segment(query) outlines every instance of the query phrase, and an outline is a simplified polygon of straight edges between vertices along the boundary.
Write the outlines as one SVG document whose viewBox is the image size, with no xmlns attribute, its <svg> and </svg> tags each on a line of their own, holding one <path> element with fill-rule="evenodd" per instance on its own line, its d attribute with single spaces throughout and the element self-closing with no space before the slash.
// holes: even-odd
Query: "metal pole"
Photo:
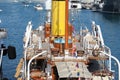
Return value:
<svg viewBox="0 0 120 80">
<path fill-rule="evenodd" d="M 26 70 L 27 72 L 26 67 L 26 58 L 27 54 L 25 53 L 27 53 L 27 49 L 30 38 L 31 34 L 32 26 L 31 21 L 29 21 L 26 29 L 25 37 L 27 37 L 24 47 L 25 50 L 24 55 L 24 72 L 25 70 L 24 76 L 26 79 Z"/>
<path fill-rule="evenodd" d="M 68 38 L 69 34 L 67 33 L 69 33 L 68 26 L 69 28 L 68 21 L 69 16 L 68 5 L 68 0 L 65 0 L 65 6 L 66 4 L 65 11 L 66 9 L 65 14 L 66 12 L 65 17 L 65 49 L 68 49 L 69 48 L 68 43 Z"/>
<path fill-rule="evenodd" d="M 26 79 L 26 70 L 27 72 L 26 67 L 26 55 L 27 49 L 25 49 L 24 56 L 24 71 L 25 71 L 24 76 Z"/>
<path fill-rule="evenodd" d="M 1 53 L 0 60 L 0 68 L 2 65 L 2 59 L 3 53 L 3 49 L 1 49 Z"/>
<path fill-rule="evenodd" d="M 3 53 L 3 49 L 1 49 L 1 53 L 0 60 L 0 79 L 2 79 L 2 61 Z"/>
</svg>

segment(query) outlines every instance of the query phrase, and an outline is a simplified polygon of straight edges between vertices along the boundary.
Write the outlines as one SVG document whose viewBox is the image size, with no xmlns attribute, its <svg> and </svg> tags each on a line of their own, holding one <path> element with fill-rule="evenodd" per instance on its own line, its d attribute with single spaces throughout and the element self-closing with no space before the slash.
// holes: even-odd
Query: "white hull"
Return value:
<svg viewBox="0 0 120 80">
<path fill-rule="evenodd" d="M 0 13 L 1 12 L 4 10 L 0 9 Z"/>
<path fill-rule="evenodd" d="M 37 4 L 37 5 L 33 7 L 37 10 L 43 10 L 43 7 L 39 4 Z"/>
<path fill-rule="evenodd" d="M 6 30 L 1 28 L 0 31 L 0 39 L 3 39 L 7 37 L 7 33 Z"/>
<path fill-rule="evenodd" d="M 41 7 L 35 7 L 36 10 L 43 10 L 43 8 Z"/>
</svg>

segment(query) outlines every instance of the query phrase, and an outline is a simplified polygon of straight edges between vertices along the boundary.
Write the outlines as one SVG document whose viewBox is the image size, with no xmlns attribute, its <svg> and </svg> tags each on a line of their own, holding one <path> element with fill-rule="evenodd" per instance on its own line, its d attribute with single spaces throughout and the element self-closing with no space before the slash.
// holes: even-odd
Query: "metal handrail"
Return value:
<svg viewBox="0 0 120 80">
<path fill-rule="evenodd" d="M 27 74 L 27 80 L 30 80 L 30 64 L 32 61 L 33 60 L 37 57 L 45 53 L 47 53 L 47 51 L 44 51 L 34 56 L 29 60 L 27 68 L 28 69 Z"/>
<path fill-rule="evenodd" d="M 111 55 L 111 51 L 109 47 L 105 46 L 104 47 L 105 52 L 109 54 L 110 55 Z M 109 70 L 112 71 L 111 68 L 111 57 L 109 57 Z"/>
<path fill-rule="evenodd" d="M 27 55 L 26 54 L 28 45 L 30 38 L 32 27 L 31 21 L 29 21 L 27 27 L 26 26 L 26 31 L 25 36 L 27 36 L 26 43 L 25 41 L 24 48 L 25 50 L 24 57 L 25 61 L 24 59 L 24 70 L 25 72 L 24 77 L 26 77 L 26 57 Z"/>
<path fill-rule="evenodd" d="M 118 80 L 120 80 L 120 63 L 118 59 L 110 54 L 106 54 L 106 53 L 102 51 L 102 53 L 110 57 L 117 62 L 118 66 Z"/>
</svg>

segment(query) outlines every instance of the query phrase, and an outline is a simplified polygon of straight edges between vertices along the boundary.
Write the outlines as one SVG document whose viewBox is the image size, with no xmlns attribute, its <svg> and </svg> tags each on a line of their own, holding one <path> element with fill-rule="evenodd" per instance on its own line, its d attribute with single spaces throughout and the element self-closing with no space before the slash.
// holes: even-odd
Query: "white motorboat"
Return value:
<svg viewBox="0 0 120 80">
<path fill-rule="evenodd" d="M 42 8 L 41 4 L 37 4 L 37 5 L 33 7 L 37 10 L 43 10 L 43 6 Z"/>
<path fill-rule="evenodd" d="M 81 9 L 82 8 L 81 4 L 79 0 L 70 0 L 69 2 L 70 6 L 69 4 L 69 9 Z"/>
<path fill-rule="evenodd" d="M 4 10 L 0 9 L 0 13 L 1 12 Z"/>
<path fill-rule="evenodd" d="M 0 39 L 6 38 L 7 36 L 7 32 L 5 28 L 0 28 Z"/>
</svg>

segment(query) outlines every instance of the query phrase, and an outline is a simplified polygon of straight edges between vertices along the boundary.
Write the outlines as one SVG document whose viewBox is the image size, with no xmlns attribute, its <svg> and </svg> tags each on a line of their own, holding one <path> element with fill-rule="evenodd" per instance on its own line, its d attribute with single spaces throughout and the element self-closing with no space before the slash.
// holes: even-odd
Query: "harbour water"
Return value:
<svg viewBox="0 0 120 80">
<path fill-rule="evenodd" d="M 15 46 L 16 48 L 17 54 L 17 58 L 14 60 L 9 60 L 7 56 L 4 56 L 3 59 L 3 76 L 9 78 L 9 80 L 16 80 L 14 77 L 15 72 L 16 68 L 17 65 L 20 59 L 23 55 L 23 38 L 26 26 L 28 22 L 28 21 L 32 21 L 33 25 L 33 28 L 35 28 L 39 26 L 40 25 L 44 25 L 44 24 L 46 17 L 46 12 L 48 11 L 44 10 L 40 11 L 36 11 L 33 6 L 37 3 L 32 3 L 27 7 L 26 7 L 21 3 L 0 3 L 0 9 L 2 9 L 1 13 L 0 11 L 0 16 L 1 22 L 0 27 L 3 27 L 7 29 L 8 33 L 8 34 L 7 38 L 1 41 L 1 42 L 5 43 L 6 46 L 11 45 Z M 79 32 L 80 27 L 82 26 L 86 26 L 89 28 L 91 25 L 91 21 L 93 20 L 98 24 L 100 25 L 103 33 L 103 36 L 105 44 L 111 48 L 112 55 L 113 55 L 119 59 L 120 61 L 120 47 L 119 43 L 120 39 L 120 15 L 114 14 L 101 13 L 97 12 L 93 12 L 89 10 L 79 10 L 81 11 L 72 12 L 70 13 L 71 17 L 69 18 L 73 17 L 74 19 L 74 21 L 72 22 L 75 27 L 76 32 Z M 112 65 L 115 70 L 117 70 L 117 65 L 113 60 Z M 115 75 L 118 75 L 116 72 Z M 114 80 L 118 80 L 117 78 Z M 80 23 L 82 24 L 79 24 Z"/>
</svg>

